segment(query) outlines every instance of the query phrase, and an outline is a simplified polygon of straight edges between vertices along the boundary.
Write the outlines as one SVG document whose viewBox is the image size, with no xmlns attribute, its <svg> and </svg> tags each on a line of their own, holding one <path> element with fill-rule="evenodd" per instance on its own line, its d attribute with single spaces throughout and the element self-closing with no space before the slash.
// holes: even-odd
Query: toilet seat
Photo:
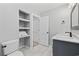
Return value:
<svg viewBox="0 0 79 59">
<path fill-rule="evenodd" d="M 7 56 L 23 56 L 23 53 L 20 51 L 16 51 L 12 53 Z"/>
</svg>

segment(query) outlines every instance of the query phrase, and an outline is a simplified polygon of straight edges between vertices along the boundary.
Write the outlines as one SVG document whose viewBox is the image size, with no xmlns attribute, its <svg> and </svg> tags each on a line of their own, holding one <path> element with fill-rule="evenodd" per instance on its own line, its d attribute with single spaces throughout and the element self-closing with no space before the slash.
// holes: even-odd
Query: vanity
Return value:
<svg viewBox="0 0 79 59">
<path fill-rule="evenodd" d="M 75 4 L 71 9 L 70 16 L 70 25 L 67 26 L 70 26 L 70 31 L 73 33 L 71 34 L 76 33 L 76 35 L 72 35 L 72 37 L 69 37 L 71 36 L 64 34 L 66 33 L 62 34 L 58 34 L 53 37 L 52 36 L 53 42 L 52 48 L 53 50 L 53 56 L 79 56 L 79 4 Z"/>
<path fill-rule="evenodd" d="M 53 56 L 78 56 L 79 54 L 79 38 L 77 37 L 70 37 L 63 34 L 58 34 L 52 38 L 53 40 Z"/>
</svg>

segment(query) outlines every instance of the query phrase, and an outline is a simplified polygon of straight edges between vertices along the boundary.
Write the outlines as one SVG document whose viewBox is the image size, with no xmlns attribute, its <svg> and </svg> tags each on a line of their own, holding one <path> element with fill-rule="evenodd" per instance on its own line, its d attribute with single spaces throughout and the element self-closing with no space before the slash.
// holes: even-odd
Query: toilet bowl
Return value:
<svg viewBox="0 0 79 59">
<path fill-rule="evenodd" d="M 19 52 L 19 40 L 9 40 L 11 41 L 4 42 L 2 43 L 3 49 L 3 55 L 12 56 L 23 56 L 23 54 L 20 50 Z"/>
</svg>

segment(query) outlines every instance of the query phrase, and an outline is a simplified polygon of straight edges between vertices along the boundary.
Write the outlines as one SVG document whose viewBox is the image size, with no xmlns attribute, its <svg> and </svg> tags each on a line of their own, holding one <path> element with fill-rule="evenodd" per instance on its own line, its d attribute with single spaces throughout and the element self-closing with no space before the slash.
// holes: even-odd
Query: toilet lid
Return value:
<svg viewBox="0 0 79 59">
<path fill-rule="evenodd" d="M 20 51 L 16 51 L 12 53 L 7 56 L 23 56 L 23 53 Z"/>
</svg>

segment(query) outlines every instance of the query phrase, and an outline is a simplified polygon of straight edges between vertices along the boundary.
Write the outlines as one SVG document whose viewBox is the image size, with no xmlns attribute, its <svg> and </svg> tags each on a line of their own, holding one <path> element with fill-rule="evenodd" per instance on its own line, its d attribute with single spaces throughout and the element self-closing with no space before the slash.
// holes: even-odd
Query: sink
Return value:
<svg viewBox="0 0 79 59">
<path fill-rule="evenodd" d="M 73 36 L 71 37 L 67 34 L 60 34 L 56 35 L 57 38 L 61 38 L 68 39 L 72 39 L 76 37 Z"/>
<path fill-rule="evenodd" d="M 70 35 L 64 34 L 57 34 L 57 35 L 52 38 L 52 39 L 64 41 L 70 42 L 79 43 L 79 36 L 77 37 L 76 35 L 72 35 L 72 37 L 68 36 Z"/>
</svg>

